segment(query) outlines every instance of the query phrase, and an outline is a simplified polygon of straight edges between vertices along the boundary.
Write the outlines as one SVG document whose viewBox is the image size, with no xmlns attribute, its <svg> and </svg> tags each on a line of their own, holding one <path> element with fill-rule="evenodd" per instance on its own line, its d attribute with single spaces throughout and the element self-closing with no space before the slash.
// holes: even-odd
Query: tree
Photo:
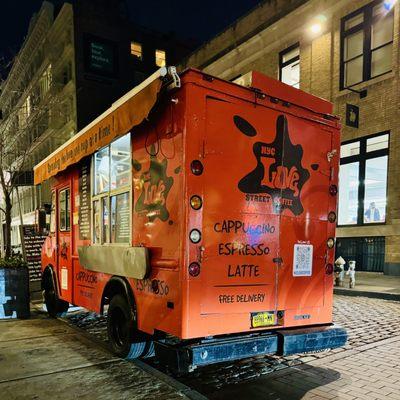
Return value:
<svg viewBox="0 0 400 400">
<path fill-rule="evenodd" d="M 0 207 L 0 210 L 4 213 L 5 221 L 5 227 L 3 240 L 5 257 L 8 258 L 12 256 L 11 237 L 11 230 L 13 199 L 13 195 L 17 187 L 18 179 L 26 168 L 27 155 L 30 149 L 30 144 L 23 140 L 18 129 L 9 129 L 9 124 L 12 119 L 12 115 L 0 125 L 0 185 L 3 195 L 4 203 L 4 207 Z"/>
<path fill-rule="evenodd" d="M 50 75 L 48 85 L 45 92 L 41 96 L 31 91 L 29 96 L 25 91 L 14 91 L 18 97 L 17 104 L 21 102 L 21 97 L 25 97 L 25 101 L 20 106 L 4 111 L 0 123 L 0 189 L 3 193 L 4 205 L 0 207 L 0 211 L 4 214 L 5 226 L 3 241 L 4 245 L 4 252 L 6 259 L 12 255 L 11 234 L 11 228 L 13 201 L 13 194 L 17 194 L 20 178 L 26 173 L 33 170 L 35 160 L 31 157 L 33 148 L 37 146 L 45 140 L 41 135 L 48 127 L 50 113 L 53 118 L 58 115 L 59 116 L 65 117 L 63 111 L 65 99 L 60 99 L 55 93 L 48 93 L 53 87 L 57 90 L 57 84 L 53 82 Z"/>
</svg>

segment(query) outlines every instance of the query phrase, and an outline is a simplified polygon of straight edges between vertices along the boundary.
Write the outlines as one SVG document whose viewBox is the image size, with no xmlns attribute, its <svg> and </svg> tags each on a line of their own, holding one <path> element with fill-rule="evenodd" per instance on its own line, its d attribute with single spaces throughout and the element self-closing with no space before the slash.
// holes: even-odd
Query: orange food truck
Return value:
<svg viewBox="0 0 400 400">
<path fill-rule="evenodd" d="M 173 67 L 162 68 L 115 103 L 105 112 L 34 168 L 35 184 L 51 178 L 52 202 L 49 234 L 42 249 L 42 286 L 48 313 L 53 316 L 64 314 L 70 303 L 107 315 L 108 336 L 112 350 L 121 357 L 146 357 L 154 354 L 173 368 L 188 371 L 202 365 L 264 354 L 291 354 L 317 351 L 342 346 L 346 341 L 346 330 L 332 324 L 333 274 L 340 136 L 339 119 L 332 115 L 332 104 L 256 72 L 241 77 L 243 85 L 222 80 L 191 68 L 178 75 Z"/>
</svg>

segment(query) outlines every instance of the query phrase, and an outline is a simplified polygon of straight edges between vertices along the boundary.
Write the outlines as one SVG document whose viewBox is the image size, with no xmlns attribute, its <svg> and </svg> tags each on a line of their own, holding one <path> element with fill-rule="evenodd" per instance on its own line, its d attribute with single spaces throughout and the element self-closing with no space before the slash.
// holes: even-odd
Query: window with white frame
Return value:
<svg viewBox="0 0 400 400">
<path fill-rule="evenodd" d="M 359 225 L 379 223 L 385 223 L 386 219 L 387 189 L 388 156 L 389 152 L 389 133 L 380 134 L 366 137 L 342 144 L 341 149 L 341 162 L 339 174 L 339 202 L 338 225 Z"/>
<path fill-rule="evenodd" d="M 130 133 L 117 139 L 107 146 L 95 153 L 93 157 L 93 189 L 92 200 L 93 234 L 92 232 L 93 243 L 99 244 L 104 243 L 129 243 L 130 235 L 131 160 L 131 154 Z"/>
<path fill-rule="evenodd" d="M 299 88 L 300 84 L 300 48 L 298 42 L 283 51 L 279 55 L 279 79 L 280 81 L 296 88 Z"/>
</svg>

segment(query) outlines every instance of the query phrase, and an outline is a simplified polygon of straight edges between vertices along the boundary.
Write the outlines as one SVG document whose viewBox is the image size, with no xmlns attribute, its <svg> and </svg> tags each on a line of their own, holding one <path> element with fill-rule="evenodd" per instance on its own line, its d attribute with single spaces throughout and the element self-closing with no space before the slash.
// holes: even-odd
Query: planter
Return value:
<svg viewBox="0 0 400 400">
<path fill-rule="evenodd" d="M 21 266 L 15 267 L 0 267 L 0 319 L 19 318 L 30 318 L 30 306 L 29 283 L 29 272 L 27 266 L 22 264 Z"/>
</svg>

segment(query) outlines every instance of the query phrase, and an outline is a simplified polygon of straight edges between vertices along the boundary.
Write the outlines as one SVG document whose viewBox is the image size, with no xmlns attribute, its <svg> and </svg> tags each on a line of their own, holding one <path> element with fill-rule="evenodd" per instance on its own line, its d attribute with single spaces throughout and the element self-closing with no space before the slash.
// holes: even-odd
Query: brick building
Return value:
<svg viewBox="0 0 400 400">
<path fill-rule="evenodd" d="M 188 54 L 190 46 L 171 35 L 166 35 L 136 26 L 129 21 L 123 0 L 76 0 L 68 2 L 54 0 L 44 1 L 38 13 L 32 17 L 26 38 L 14 61 L 7 79 L 1 83 L 0 100 L 0 133 L 6 137 L 6 145 L 15 147 L 14 155 L 22 154 L 25 149 L 30 149 L 24 164 L 24 182 L 13 195 L 12 224 L 12 244 L 18 248 L 20 241 L 19 226 L 22 220 L 24 225 L 35 223 L 35 210 L 50 201 L 49 185 L 45 183 L 38 187 L 33 187 L 32 170 L 34 166 L 105 110 L 116 100 L 160 67 L 168 64 L 174 64 Z M 9 165 L 16 160 L 9 159 Z"/>
<path fill-rule="evenodd" d="M 358 269 L 373 271 L 383 271 L 387 274 L 400 275 L 400 135 L 399 108 L 399 40 L 400 4 L 395 0 L 384 1 L 380 0 L 266 0 L 189 56 L 182 67 L 193 66 L 225 79 L 238 80 L 249 71 L 257 70 L 298 88 L 334 102 L 335 112 L 342 120 L 342 137 L 337 242 L 337 252 L 347 260 L 356 260 Z"/>
</svg>

